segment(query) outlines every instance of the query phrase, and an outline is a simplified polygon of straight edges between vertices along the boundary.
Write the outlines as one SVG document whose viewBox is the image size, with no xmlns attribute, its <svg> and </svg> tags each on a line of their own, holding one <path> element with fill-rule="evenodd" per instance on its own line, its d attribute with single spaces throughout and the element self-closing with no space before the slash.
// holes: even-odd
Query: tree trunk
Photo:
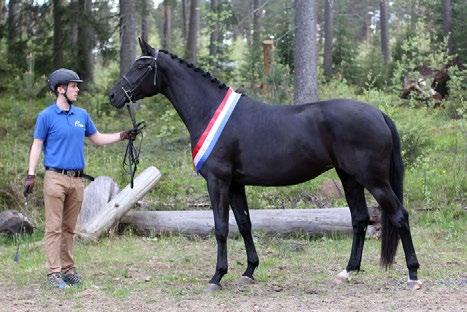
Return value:
<svg viewBox="0 0 467 312">
<path fill-rule="evenodd" d="M 199 26 L 200 0 L 191 0 L 190 13 L 190 20 L 188 34 L 188 38 L 186 47 L 185 58 L 188 62 L 195 64 L 197 56 L 197 42 L 198 38 Z"/>
<path fill-rule="evenodd" d="M 136 57 L 136 29 L 135 6 L 135 2 L 131 0 L 120 0 L 120 36 L 121 40 L 120 53 L 120 75 L 126 74 Z"/>
<path fill-rule="evenodd" d="M 388 23 L 388 4 L 387 0 L 380 0 L 380 14 L 381 36 L 381 48 L 383 56 L 384 62 L 386 64 L 387 64 L 391 61 L 389 44 Z"/>
<path fill-rule="evenodd" d="M 91 27 L 92 23 L 92 0 L 79 0 L 79 6 L 81 15 L 78 21 L 78 37 L 77 56 L 78 66 L 77 71 L 83 81 L 83 86 L 85 90 L 89 90 L 89 85 L 93 82 L 93 77 L 92 36 L 92 31 Z"/>
<path fill-rule="evenodd" d="M 80 237 L 93 240 L 97 239 L 116 224 L 118 223 L 122 216 L 130 210 L 138 200 L 142 198 L 155 184 L 161 177 L 159 170 L 155 167 L 151 166 L 146 169 L 134 179 L 134 188 L 130 188 L 130 185 L 127 186 L 119 193 L 98 212 L 89 223 L 82 225 L 80 232 Z"/>
<path fill-rule="evenodd" d="M 69 22 L 70 33 L 69 36 L 64 36 L 69 38 L 67 38 L 67 40 L 66 44 L 71 45 L 69 46 L 77 47 L 78 43 L 79 24 L 79 20 L 77 19 L 71 19 Z M 79 16 L 80 13 L 81 15 L 79 0 L 71 0 L 68 6 L 68 10 L 75 16 Z"/>
<path fill-rule="evenodd" d="M 253 0 L 253 29 L 252 46 L 255 47 L 259 47 L 260 45 L 260 20 L 261 14 L 259 6 L 260 6 L 260 0 Z"/>
<path fill-rule="evenodd" d="M 316 10 L 314 1 L 304 0 L 295 0 L 295 39 L 294 62 L 294 103 L 298 104 L 314 102 L 318 101 L 317 80 L 317 64 L 316 25 Z"/>
<path fill-rule="evenodd" d="M 333 72 L 332 67 L 333 40 L 333 16 L 334 0 L 325 0 L 325 6 L 324 35 L 325 39 L 324 46 L 324 73 L 328 78 L 332 76 Z"/>
<path fill-rule="evenodd" d="M 314 235 L 318 234 L 339 233 L 352 233 L 352 226 L 349 208 L 325 208 L 323 209 L 264 209 L 250 210 L 250 214 L 253 231 L 262 231 L 266 233 L 275 235 L 280 234 L 288 234 L 297 233 Z M 202 211 L 130 211 L 122 218 L 121 223 L 130 225 L 136 229 L 139 233 L 148 234 L 176 233 L 194 235 L 208 235 L 214 233 L 214 225 L 213 214 L 211 210 L 204 210 Z M 229 220 L 229 235 L 236 235 L 239 233 L 234 216 L 230 213 Z M 380 218 L 377 214 L 372 221 L 370 216 L 369 232 L 374 233 L 380 228 Z"/>
<path fill-rule="evenodd" d="M 141 7 L 141 12 L 140 17 L 141 15 L 141 37 L 143 40 L 147 42 L 148 40 L 148 18 L 147 20 L 148 10 L 147 8 L 148 4 L 148 0 L 142 0 Z"/>
<path fill-rule="evenodd" d="M 8 4 L 7 30 L 7 55 L 8 63 L 13 64 L 17 63 L 16 60 L 17 54 L 16 47 L 17 36 L 19 36 L 17 27 L 18 21 L 18 14 L 19 0 L 10 0 Z"/>
<path fill-rule="evenodd" d="M 443 31 L 445 36 L 449 36 L 448 39 L 448 54 L 452 54 L 453 49 L 452 30 L 452 5 L 451 0 L 443 0 Z"/>
<path fill-rule="evenodd" d="M 62 21 L 62 17 L 64 12 L 63 7 L 63 0 L 53 0 L 53 21 L 54 25 L 53 44 L 53 65 L 55 69 L 59 68 L 64 66 L 63 61 L 63 43 L 64 39 L 62 30 L 63 28 Z"/>
<path fill-rule="evenodd" d="M 187 14 L 186 10 L 187 8 L 186 1 L 188 0 L 182 0 L 182 11 L 181 9 L 182 18 L 181 16 L 182 22 L 182 30 L 183 40 L 186 41 L 187 39 Z"/>
<path fill-rule="evenodd" d="M 171 16 L 171 12 L 170 1 L 168 0 L 164 0 L 163 6 L 164 14 L 163 36 L 163 40 L 162 45 L 164 49 L 170 50 L 171 48 L 172 25 Z"/>
<path fill-rule="evenodd" d="M 211 0 L 211 13 L 213 14 L 214 18 L 214 23 L 213 28 L 211 31 L 210 37 L 209 54 L 212 58 L 213 57 L 217 54 L 218 44 L 218 38 L 219 34 L 218 31 L 219 25 L 218 27 L 219 19 L 219 0 Z"/>
<path fill-rule="evenodd" d="M 5 0 L 0 0 L 0 40 L 2 39 L 4 35 L 3 32 L 4 14 Z"/>
</svg>

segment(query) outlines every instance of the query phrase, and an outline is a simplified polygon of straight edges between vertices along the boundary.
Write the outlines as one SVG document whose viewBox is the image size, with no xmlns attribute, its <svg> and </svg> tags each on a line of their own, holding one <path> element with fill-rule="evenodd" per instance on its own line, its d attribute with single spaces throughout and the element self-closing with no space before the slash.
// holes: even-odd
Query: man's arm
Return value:
<svg viewBox="0 0 467 312">
<path fill-rule="evenodd" d="M 30 150 L 29 158 L 28 175 L 35 175 L 35 171 L 37 166 L 39 162 L 40 156 L 42 151 L 43 141 L 39 139 L 34 139 Z"/>
<path fill-rule="evenodd" d="M 90 141 L 95 144 L 98 145 L 104 145 L 114 143 L 122 140 L 121 135 L 121 133 L 100 133 L 98 130 L 97 132 L 90 136 L 89 137 Z"/>
</svg>

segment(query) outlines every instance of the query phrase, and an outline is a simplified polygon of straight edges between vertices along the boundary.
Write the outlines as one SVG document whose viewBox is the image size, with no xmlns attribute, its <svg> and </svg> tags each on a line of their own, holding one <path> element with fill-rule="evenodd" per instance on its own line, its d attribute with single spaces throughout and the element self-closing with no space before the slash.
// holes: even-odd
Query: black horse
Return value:
<svg viewBox="0 0 467 312">
<path fill-rule="evenodd" d="M 199 171 L 206 181 L 214 216 L 217 245 L 217 259 L 216 270 L 208 285 L 208 290 L 220 289 L 220 281 L 227 272 L 227 246 L 229 205 L 232 209 L 240 232 L 244 240 L 247 256 L 247 267 L 241 280 L 251 282 L 259 262 L 251 231 L 251 224 L 244 185 L 279 186 L 297 184 L 311 179 L 334 167 L 342 182 L 352 219 L 353 239 L 350 259 L 345 270 L 338 274 L 339 280 L 348 280 L 352 271 L 359 271 L 369 216 L 364 195 L 364 187 L 370 192 L 382 208 L 382 233 L 381 264 L 386 267 L 390 266 L 394 261 L 399 238 L 401 239 L 409 272 L 408 285 L 412 288 L 418 288 L 422 285 L 417 278 L 418 263 L 411 237 L 408 214 L 403 205 L 403 166 L 401 158 L 400 141 L 395 125 L 391 119 L 375 107 L 351 100 L 338 99 L 300 105 L 267 105 L 242 94 L 209 157 Z M 128 102 L 161 93 L 169 99 L 185 124 L 190 134 L 191 144 L 195 147 L 228 90 L 227 86 L 209 74 L 166 51 L 155 50 L 144 41 L 139 40 L 143 55 L 137 59 L 129 70 L 110 91 L 109 96 L 112 105 L 119 108 Z"/>
</svg>

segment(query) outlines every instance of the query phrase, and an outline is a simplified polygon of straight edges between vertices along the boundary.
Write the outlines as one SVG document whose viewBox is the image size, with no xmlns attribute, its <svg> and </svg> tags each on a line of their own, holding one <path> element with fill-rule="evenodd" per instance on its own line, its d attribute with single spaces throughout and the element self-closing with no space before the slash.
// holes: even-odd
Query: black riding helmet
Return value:
<svg viewBox="0 0 467 312">
<path fill-rule="evenodd" d="M 68 85 L 69 82 L 83 82 L 80 78 L 77 73 L 71 70 L 63 68 L 61 68 L 56 70 L 50 74 L 47 81 L 49 89 L 53 92 L 55 93 L 56 92 L 56 88 L 60 85 Z"/>
</svg>

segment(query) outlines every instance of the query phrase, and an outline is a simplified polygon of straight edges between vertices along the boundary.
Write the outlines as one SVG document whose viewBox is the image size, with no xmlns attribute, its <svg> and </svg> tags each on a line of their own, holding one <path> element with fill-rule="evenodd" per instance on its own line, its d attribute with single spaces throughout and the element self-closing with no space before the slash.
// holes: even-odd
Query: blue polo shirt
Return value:
<svg viewBox="0 0 467 312">
<path fill-rule="evenodd" d="M 53 167 L 63 169 L 68 169 L 81 170 L 85 168 L 84 145 L 84 138 L 95 134 L 97 130 L 91 118 L 86 110 L 72 105 L 68 112 L 63 111 L 54 103 L 38 114 L 34 132 L 34 138 L 39 139 L 43 141 L 44 163 L 45 167 Z"/>
</svg>

